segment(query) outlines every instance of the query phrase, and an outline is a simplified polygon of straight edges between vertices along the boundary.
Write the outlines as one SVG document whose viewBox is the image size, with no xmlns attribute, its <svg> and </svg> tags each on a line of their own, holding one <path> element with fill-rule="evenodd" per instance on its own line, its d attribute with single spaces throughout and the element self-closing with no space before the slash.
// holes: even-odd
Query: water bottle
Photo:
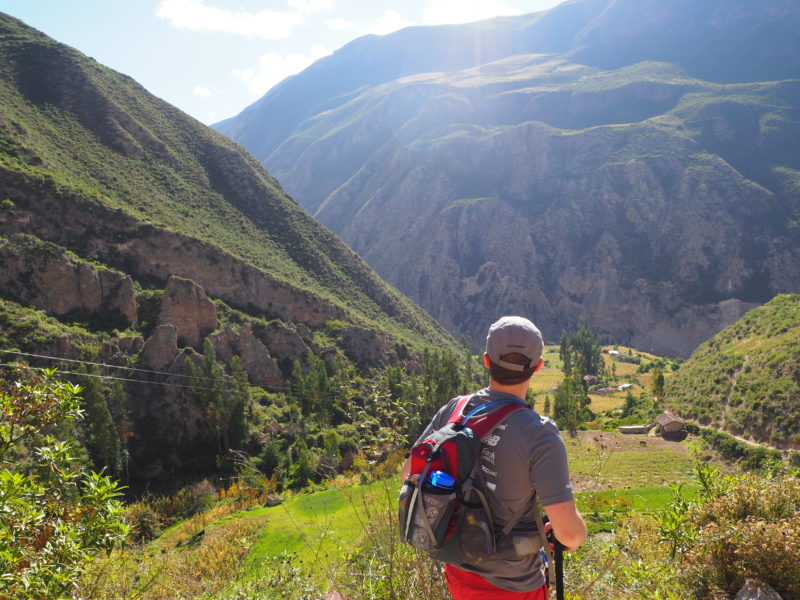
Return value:
<svg viewBox="0 0 800 600">
<path fill-rule="evenodd" d="M 432 471 L 428 478 L 428 482 L 432 487 L 444 490 L 450 491 L 454 490 L 455 484 L 454 478 L 449 474 L 440 470 Z"/>
<path fill-rule="evenodd" d="M 444 542 L 444 538 L 453 508 L 455 496 L 455 481 L 453 477 L 445 472 L 437 470 L 430 473 L 424 482 L 420 490 L 418 501 L 422 506 L 415 507 L 414 514 L 414 525 L 410 534 L 410 543 L 420 549 L 428 552 L 439 549 Z"/>
</svg>

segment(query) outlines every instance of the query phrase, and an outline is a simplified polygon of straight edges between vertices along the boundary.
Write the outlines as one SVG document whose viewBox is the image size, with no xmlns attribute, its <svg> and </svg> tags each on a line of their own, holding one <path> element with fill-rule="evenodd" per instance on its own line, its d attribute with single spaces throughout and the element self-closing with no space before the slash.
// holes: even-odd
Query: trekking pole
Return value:
<svg viewBox="0 0 800 600">
<path fill-rule="evenodd" d="M 564 546 L 556 539 L 555 546 L 554 561 L 556 572 L 556 590 L 557 600 L 564 600 L 564 587 L 563 564 L 563 552 Z"/>
<path fill-rule="evenodd" d="M 556 588 L 556 596 L 557 600 L 564 600 L 564 588 L 563 565 L 563 551 L 565 547 L 555 536 L 551 530 L 547 537 L 549 542 L 553 543 L 554 547 L 553 560 L 555 570 Z"/>
</svg>

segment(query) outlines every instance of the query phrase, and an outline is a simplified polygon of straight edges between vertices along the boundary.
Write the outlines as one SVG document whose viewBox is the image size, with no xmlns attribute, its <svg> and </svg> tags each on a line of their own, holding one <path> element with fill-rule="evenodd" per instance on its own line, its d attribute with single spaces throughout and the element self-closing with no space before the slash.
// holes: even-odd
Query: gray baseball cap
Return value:
<svg viewBox="0 0 800 600">
<path fill-rule="evenodd" d="M 486 351 L 492 363 L 513 371 L 521 372 L 536 365 L 541 358 L 544 346 L 542 335 L 538 328 L 528 319 L 517 316 L 504 316 L 489 327 L 486 343 Z M 502 356 L 511 353 L 520 353 L 531 361 L 528 366 L 512 363 L 502 360 Z"/>
</svg>

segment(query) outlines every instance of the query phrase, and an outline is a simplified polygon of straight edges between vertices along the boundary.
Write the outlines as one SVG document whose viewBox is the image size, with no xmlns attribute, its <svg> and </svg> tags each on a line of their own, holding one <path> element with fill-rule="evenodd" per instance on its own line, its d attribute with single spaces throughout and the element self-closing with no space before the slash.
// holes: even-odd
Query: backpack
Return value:
<svg viewBox="0 0 800 600">
<path fill-rule="evenodd" d="M 412 448 L 410 455 L 410 474 L 403 484 L 399 498 L 399 520 L 401 540 L 427 553 L 434 559 L 453 564 L 478 564 L 495 551 L 495 536 L 491 512 L 486 497 L 484 479 L 479 460 L 483 439 L 487 439 L 498 425 L 513 413 L 530 408 L 527 404 L 514 400 L 500 400 L 484 403 L 463 416 L 463 411 L 472 396 L 461 396 L 446 425 L 432 433 Z M 502 530 L 507 534 L 515 523 L 515 519 Z"/>
</svg>

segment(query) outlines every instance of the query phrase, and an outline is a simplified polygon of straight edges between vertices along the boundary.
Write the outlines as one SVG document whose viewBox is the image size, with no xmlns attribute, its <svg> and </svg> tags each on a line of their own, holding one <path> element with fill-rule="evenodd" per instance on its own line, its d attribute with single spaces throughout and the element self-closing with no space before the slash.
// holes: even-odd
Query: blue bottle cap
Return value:
<svg viewBox="0 0 800 600">
<path fill-rule="evenodd" d="M 444 471 L 438 470 L 432 472 L 429 477 L 430 484 L 441 489 L 454 489 L 455 481 L 453 477 Z"/>
</svg>

